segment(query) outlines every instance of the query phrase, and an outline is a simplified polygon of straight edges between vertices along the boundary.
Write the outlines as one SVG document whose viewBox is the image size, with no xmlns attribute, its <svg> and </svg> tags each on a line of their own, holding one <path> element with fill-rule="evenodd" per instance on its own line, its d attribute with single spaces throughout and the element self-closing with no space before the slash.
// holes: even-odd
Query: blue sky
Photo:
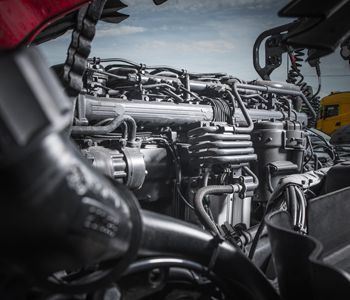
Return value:
<svg viewBox="0 0 350 300">
<path fill-rule="evenodd" d="M 130 6 L 120 11 L 131 16 L 120 24 L 109 24 L 102 22 L 98 23 L 97 33 L 93 44 L 91 56 L 105 57 L 121 57 L 147 64 L 163 64 L 170 65 L 196 72 L 226 72 L 246 80 L 258 79 L 258 76 L 253 67 L 252 58 L 252 47 L 257 36 L 263 31 L 272 27 L 289 22 L 291 20 L 279 18 L 276 13 L 288 2 L 279 0 L 171 0 L 160 6 L 155 6 L 151 0 L 123 0 Z M 332 91 L 350 90 L 350 69 L 349 64 L 341 59 L 338 52 L 321 60 L 321 69 L 324 75 L 322 95 L 328 94 Z M 44 52 L 50 64 L 58 63 L 64 61 L 67 47 L 71 36 L 67 34 L 40 47 Z M 314 70 L 306 66 L 303 70 L 307 80 L 316 88 L 317 81 L 314 75 Z M 286 66 L 284 65 L 273 73 L 272 79 L 284 81 L 286 77 Z"/>
</svg>

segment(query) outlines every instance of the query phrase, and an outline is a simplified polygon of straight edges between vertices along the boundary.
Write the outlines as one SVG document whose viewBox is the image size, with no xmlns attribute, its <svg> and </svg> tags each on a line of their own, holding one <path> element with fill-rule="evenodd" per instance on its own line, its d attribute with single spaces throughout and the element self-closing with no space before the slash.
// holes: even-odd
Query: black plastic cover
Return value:
<svg viewBox="0 0 350 300">
<path fill-rule="evenodd" d="M 274 263 L 278 279 L 280 291 L 282 298 L 287 300 L 302 299 L 316 300 L 329 299 L 346 299 L 350 294 L 349 268 L 350 256 L 349 250 L 350 242 L 350 187 L 314 199 L 309 203 L 307 216 L 309 236 L 299 234 L 293 231 L 290 216 L 286 211 L 273 212 L 265 218 L 271 243 Z"/>
</svg>

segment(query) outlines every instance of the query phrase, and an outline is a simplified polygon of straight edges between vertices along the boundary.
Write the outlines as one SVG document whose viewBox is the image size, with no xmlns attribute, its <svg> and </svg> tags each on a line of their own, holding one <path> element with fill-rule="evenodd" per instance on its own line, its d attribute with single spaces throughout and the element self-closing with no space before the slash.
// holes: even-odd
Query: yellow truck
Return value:
<svg viewBox="0 0 350 300">
<path fill-rule="evenodd" d="M 335 92 L 323 98 L 320 102 L 320 115 L 319 119 L 317 123 L 317 129 L 322 131 L 329 135 L 331 135 L 338 129 L 346 125 L 350 125 L 350 91 L 346 92 Z"/>
</svg>

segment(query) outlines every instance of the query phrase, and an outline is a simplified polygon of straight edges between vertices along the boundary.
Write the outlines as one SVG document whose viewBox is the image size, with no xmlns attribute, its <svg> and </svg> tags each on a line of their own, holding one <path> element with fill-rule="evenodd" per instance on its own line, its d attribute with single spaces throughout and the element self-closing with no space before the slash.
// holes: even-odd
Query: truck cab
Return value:
<svg viewBox="0 0 350 300">
<path fill-rule="evenodd" d="M 322 99 L 320 103 L 320 115 L 319 119 L 317 123 L 317 129 L 321 130 L 331 136 L 333 132 L 342 127 L 350 124 L 350 92 L 334 92 L 327 96 Z"/>
</svg>

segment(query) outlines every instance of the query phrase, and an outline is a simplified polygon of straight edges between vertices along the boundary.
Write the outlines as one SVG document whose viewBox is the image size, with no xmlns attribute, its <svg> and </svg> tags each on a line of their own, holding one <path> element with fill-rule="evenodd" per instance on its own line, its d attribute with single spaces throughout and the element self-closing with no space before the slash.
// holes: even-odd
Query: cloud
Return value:
<svg viewBox="0 0 350 300">
<path fill-rule="evenodd" d="M 142 45 L 142 49 L 145 50 L 169 51 L 171 49 L 172 52 L 200 53 L 209 53 L 213 54 L 217 53 L 227 53 L 232 51 L 235 47 L 234 43 L 230 41 L 217 40 L 205 40 L 183 41 L 179 40 L 175 41 L 153 40 L 149 42 Z"/>
<path fill-rule="evenodd" d="M 259 9 L 268 8 L 273 4 L 280 3 L 280 0 L 214 0 L 203 0 L 199 1 L 193 0 L 169 0 L 157 8 L 152 2 L 152 0 L 124 0 L 124 2 L 133 8 L 146 9 L 144 8 L 150 9 L 165 10 L 186 11 L 209 10 L 228 8 L 255 8 Z"/>
<path fill-rule="evenodd" d="M 96 37 L 107 37 L 125 35 L 129 35 L 134 34 L 141 33 L 146 31 L 146 28 L 138 26 L 124 25 L 121 25 L 117 26 L 110 26 L 102 28 L 99 28 L 99 30 L 97 30 Z"/>
<path fill-rule="evenodd" d="M 93 43 L 91 56 L 108 57 L 117 56 L 148 64 L 167 64 L 197 72 L 211 72 L 220 71 L 235 75 L 243 79 L 251 80 L 258 77 L 253 67 L 252 60 L 252 46 L 257 36 L 263 31 L 289 21 L 290 20 L 277 18 L 277 11 L 289 2 L 285 0 L 169 0 L 161 6 L 154 5 L 152 0 L 121 0 L 130 6 L 120 11 L 131 16 L 120 24 L 110 24 L 99 22 L 95 39 Z M 41 47 L 47 56 L 51 64 L 63 62 L 66 56 L 66 52 L 70 39 L 70 33 Z M 321 66 L 322 74 L 329 75 L 349 74 L 349 65 L 339 57 L 339 49 L 335 54 L 321 60 Z M 348 89 L 349 77 L 323 77 L 322 82 L 322 95 L 327 94 L 331 91 Z M 314 75 L 316 70 L 306 67 L 302 70 L 307 82 L 317 89 L 317 79 Z M 282 66 L 272 73 L 272 79 L 282 81 L 286 79 L 286 57 Z"/>
</svg>

